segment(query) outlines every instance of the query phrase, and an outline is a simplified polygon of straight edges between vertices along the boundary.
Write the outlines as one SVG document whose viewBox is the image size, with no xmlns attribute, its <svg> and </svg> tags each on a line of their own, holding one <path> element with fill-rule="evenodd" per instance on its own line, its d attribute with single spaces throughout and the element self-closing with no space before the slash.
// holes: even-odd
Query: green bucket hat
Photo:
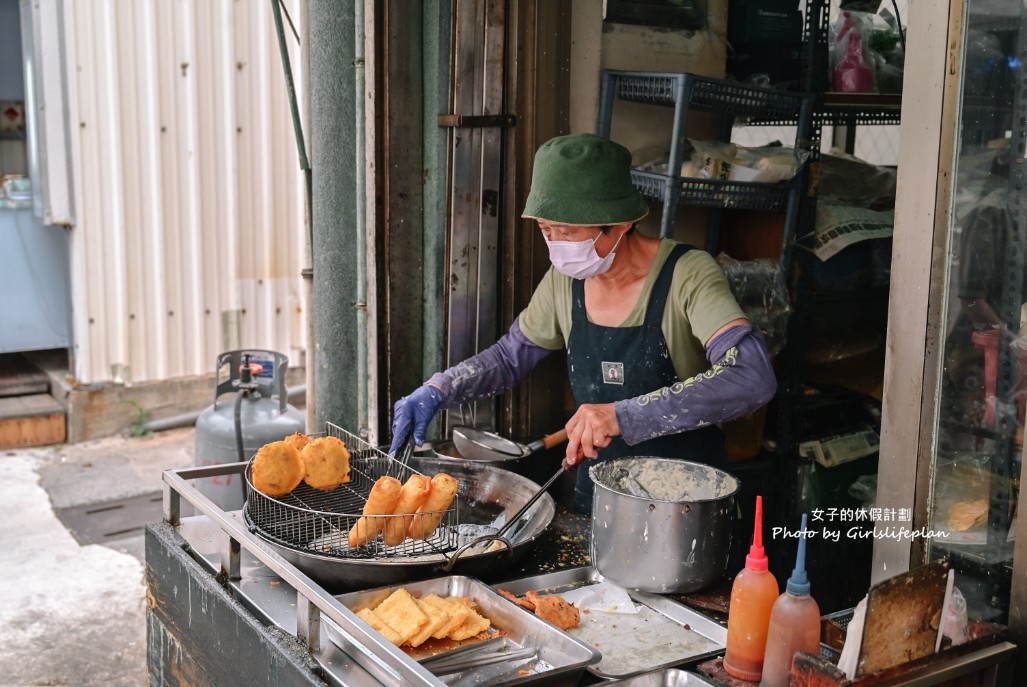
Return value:
<svg viewBox="0 0 1027 687">
<path fill-rule="evenodd" d="M 608 139 L 591 134 L 573 134 L 550 139 L 541 146 L 535 155 L 531 186 L 522 217 L 546 220 L 560 224 L 576 226 L 595 226 L 619 224 L 641 220 L 648 212 L 648 205 L 632 183 L 630 175 L 631 154 L 626 148 Z"/>
</svg>

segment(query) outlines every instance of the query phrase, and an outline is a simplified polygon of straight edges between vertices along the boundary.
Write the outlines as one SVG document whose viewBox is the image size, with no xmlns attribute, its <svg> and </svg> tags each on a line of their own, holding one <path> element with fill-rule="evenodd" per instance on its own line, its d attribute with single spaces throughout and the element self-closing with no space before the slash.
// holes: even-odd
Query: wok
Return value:
<svg viewBox="0 0 1027 687">
<path fill-rule="evenodd" d="M 543 494 L 525 516 L 506 533 L 513 548 L 464 553 L 460 556 L 449 573 L 442 571 L 448 560 L 441 555 L 431 557 L 362 559 L 322 556 L 265 540 L 268 545 L 331 593 L 395 584 L 447 574 L 458 574 L 481 578 L 502 574 L 509 564 L 522 558 L 550 524 L 555 514 L 555 506 L 550 494 Z M 415 456 L 409 466 L 426 475 L 444 472 L 459 480 L 459 514 L 461 526 L 495 524 L 500 515 L 510 518 L 539 491 L 539 485 L 527 478 L 485 463 L 466 463 Z M 483 533 L 494 531 L 482 526 Z"/>
</svg>

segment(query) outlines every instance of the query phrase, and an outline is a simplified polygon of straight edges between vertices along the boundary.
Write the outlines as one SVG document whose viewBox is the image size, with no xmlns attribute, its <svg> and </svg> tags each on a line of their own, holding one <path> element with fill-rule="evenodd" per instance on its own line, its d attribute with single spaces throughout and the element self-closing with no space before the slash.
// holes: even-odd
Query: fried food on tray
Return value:
<svg viewBox="0 0 1027 687">
<path fill-rule="evenodd" d="M 393 517 L 386 518 L 383 536 L 385 543 L 390 546 L 394 546 L 403 542 L 407 535 L 407 530 L 414 515 L 429 497 L 432 485 L 431 480 L 426 476 L 415 474 L 410 476 L 401 489 L 398 503 L 395 508 Z"/>
<path fill-rule="evenodd" d="M 402 644 L 402 637 L 386 623 L 370 608 L 366 608 L 356 612 L 356 615 L 391 642 L 397 646 Z"/>
<path fill-rule="evenodd" d="M 304 479 L 309 486 L 321 490 L 331 490 L 346 482 L 350 481 L 349 473 L 350 469 L 349 463 L 350 455 L 343 441 L 333 436 L 325 436 L 309 442 L 302 450 L 301 455 L 306 466 L 306 475 Z"/>
<path fill-rule="evenodd" d="M 525 595 L 528 601 L 534 605 L 536 615 L 563 630 L 575 627 L 580 624 L 580 613 L 578 609 L 561 597 L 556 595 L 542 596 L 530 589 Z"/>
<path fill-rule="evenodd" d="M 372 610 L 402 638 L 400 644 L 405 643 L 418 634 L 422 627 L 429 622 L 427 615 L 422 611 L 410 593 L 404 588 L 399 588 Z"/>
<path fill-rule="evenodd" d="M 393 513 L 399 500 L 402 484 L 398 479 L 390 476 L 383 476 L 376 481 L 371 490 L 363 509 L 363 517 L 358 520 L 349 533 L 349 546 L 354 547 L 362 546 L 373 540 L 380 534 L 387 518 L 374 516 L 384 516 Z"/>
<path fill-rule="evenodd" d="M 438 473 L 431 480 L 430 494 L 411 521 L 406 535 L 411 538 L 423 540 L 428 539 L 439 525 L 443 516 L 443 512 L 449 508 L 458 490 L 458 481 L 450 475 L 443 473 Z"/>
<path fill-rule="evenodd" d="M 988 508 L 988 502 L 985 498 L 971 501 L 962 501 L 954 503 L 949 510 L 948 521 L 949 529 L 953 531 L 966 531 L 977 525 L 987 522 Z"/>
<path fill-rule="evenodd" d="M 291 445 L 299 451 L 301 452 L 306 445 L 311 442 L 311 438 L 305 434 L 297 432 L 282 440 Z"/>
<path fill-rule="evenodd" d="M 437 639 L 446 638 L 454 630 L 464 624 L 469 614 L 469 609 L 461 604 L 457 604 L 439 596 L 434 594 L 428 594 L 423 597 L 423 601 L 434 606 L 447 614 L 448 618 L 447 622 L 438 629 L 432 636 Z"/>
<path fill-rule="evenodd" d="M 482 616 L 472 609 L 468 608 L 469 613 L 467 618 L 463 624 L 453 630 L 447 635 L 449 639 L 458 641 L 470 638 L 488 629 L 491 624 L 490 620 Z"/>
<path fill-rule="evenodd" d="M 419 646 L 430 638 L 458 641 L 466 640 L 487 630 L 491 625 L 491 621 L 470 608 L 474 601 L 466 597 L 441 597 L 436 594 L 427 594 L 417 599 L 404 588 L 398 588 L 374 608 L 361 609 L 356 614 L 396 645 Z"/>
<path fill-rule="evenodd" d="M 519 597 L 509 591 L 499 588 L 498 593 L 513 602 L 532 612 L 535 612 L 535 605 L 530 601 L 528 599 Z"/>
<path fill-rule="evenodd" d="M 253 461 L 252 470 L 253 486 L 262 493 L 274 497 L 284 496 L 294 490 L 303 479 L 306 473 L 305 464 L 298 450 L 284 441 L 277 441 L 266 444 L 259 449 Z"/>
<path fill-rule="evenodd" d="M 413 647 L 419 646 L 433 636 L 436 631 L 449 621 L 449 614 L 421 599 L 415 599 L 418 606 L 425 614 L 428 617 L 428 621 L 415 636 L 410 639 L 408 643 Z"/>
</svg>

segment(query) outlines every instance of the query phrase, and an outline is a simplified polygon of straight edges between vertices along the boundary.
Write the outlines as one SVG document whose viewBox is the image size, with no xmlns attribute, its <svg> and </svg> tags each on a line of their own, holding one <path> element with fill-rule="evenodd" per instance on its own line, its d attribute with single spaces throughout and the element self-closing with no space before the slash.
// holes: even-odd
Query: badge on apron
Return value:
<svg viewBox="0 0 1027 687">
<path fill-rule="evenodd" d="M 604 362 L 602 364 L 603 380 L 605 384 L 609 384 L 624 385 L 624 364 L 620 362 Z"/>
</svg>

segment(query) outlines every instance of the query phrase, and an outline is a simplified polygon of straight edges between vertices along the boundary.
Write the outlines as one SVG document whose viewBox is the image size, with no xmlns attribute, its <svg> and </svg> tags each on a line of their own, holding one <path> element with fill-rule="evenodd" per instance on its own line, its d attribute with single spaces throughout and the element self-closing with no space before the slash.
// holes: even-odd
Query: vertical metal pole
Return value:
<svg viewBox="0 0 1027 687">
<path fill-rule="evenodd" d="M 355 59 L 355 0 L 310 0 L 310 35 L 311 165 L 314 170 L 312 192 L 314 294 L 315 338 L 315 390 L 318 415 L 317 427 L 329 421 L 344 427 L 358 428 L 360 415 L 359 406 L 367 404 L 356 394 L 367 371 L 359 368 L 358 353 L 358 282 L 362 273 L 355 257 L 359 254 L 357 209 L 352 199 L 364 192 L 356 177 L 357 163 L 364 164 L 356 146 Z"/>
<path fill-rule="evenodd" d="M 306 203 L 306 224 L 305 267 L 302 272 L 304 288 L 303 298 L 306 317 L 305 378 L 307 388 L 306 395 L 306 425 L 308 431 L 317 431 L 316 371 L 315 318 L 313 295 L 313 234 L 312 169 L 304 171 Z M 310 101 L 310 43 L 309 0 L 300 0 L 300 22 L 302 27 L 301 54 L 301 71 L 304 87 L 302 91 L 303 105 L 302 114 L 304 131 L 311 132 Z M 310 140 L 308 135 L 306 141 L 308 161 L 311 153 L 309 149 Z"/>
<path fill-rule="evenodd" d="M 241 547 L 240 542 L 227 533 L 222 530 L 220 543 L 221 565 L 221 570 L 230 580 L 237 580 L 241 578 Z"/>
<path fill-rule="evenodd" d="M 448 0 L 440 0 L 424 8 L 424 36 L 438 36 L 437 40 L 424 41 L 423 50 L 424 95 L 425 115 L 422 135 L 424 162 L 423 235 L 423 327 L 421 376 L 425 379 L 446 367 L 444 355 L 446 337 L 447 273 L 448 145 L 453 130 L 439 127 L 434 114 L 450 111 L 450 66 L 452 62 L 452 3 Z M 438 436 L 441 418 L 436 418 L 429 432 L 429 436 Z"/>
<path fill-rule="evenodd" d="M 367 165 L 365 150 L 365 114 L 364 3 L 358 0 L 354 5 L 354 57 L 353 61 L 354 113 L 354 179 L 356 190 L 354 195 L 355 217 L 356 299 L 355 303 L 357 372 L 356 376 L 357 414 L 356 432 L 361 438 L 368 439 L 368 363 L 367 254 L 368 248 L 367 235 L 368 231 L 364 188 L 366 183 L 365 172 Z"/>
<path fill-rule="evenodd" d="M 308 651 L 314 654 L 320 651 L 320 638 L 321 612 L 319 608 L 301 593 L 297 593 L 296 609 L 297 623 L 296 634 L 299 641 L 304 644 Z"/>
</svg>

